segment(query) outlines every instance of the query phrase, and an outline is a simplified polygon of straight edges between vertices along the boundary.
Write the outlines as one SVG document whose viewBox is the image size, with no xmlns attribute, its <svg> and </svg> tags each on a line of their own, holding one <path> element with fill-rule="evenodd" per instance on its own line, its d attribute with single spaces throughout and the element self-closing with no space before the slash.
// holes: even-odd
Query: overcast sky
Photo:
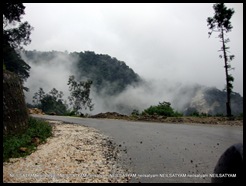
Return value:
<svg viewBox="0 0 246 186">
<path fill-rule="evenodd" d="M 50 51 L 52 50 L 73 52 L 88 51 L 94 51 L 99 54 L 107 54 L 124 62 L 137 73 L 142 77 L 155 80 L 155 79 L 186 83 L 196 83 L 212 87 L 216 87 L 221 90 L 225 87 L 225 73 L 223 60 L 218 57 L 221 44 L 215 32 L 209 39 L 208 34 L 207 17 L 211 17 L 214 15 L 213 4 L 209 3 L 185 4 L 180 3 L 169 4 L 165 3 L 151 4 L 143 3 L 131 4 L 91 3 L 67 4 L 23 3 L 26 7 L 23 21 L 28 21 L 34 28 L 31 34 L 32 43 L 24 48 L 28 50 Z M 243 4 L 229 3 L 224 4 L 229 8 L 234 8 L 235 12 L 231 20 L 233 30 L 227 34 L 230 39 L 230 52 L 236 56 L 231 65 L 236 69 L 231 72 L 235 79 L 234 84 L 234 91 L 243 95 Z"/>
</svg>

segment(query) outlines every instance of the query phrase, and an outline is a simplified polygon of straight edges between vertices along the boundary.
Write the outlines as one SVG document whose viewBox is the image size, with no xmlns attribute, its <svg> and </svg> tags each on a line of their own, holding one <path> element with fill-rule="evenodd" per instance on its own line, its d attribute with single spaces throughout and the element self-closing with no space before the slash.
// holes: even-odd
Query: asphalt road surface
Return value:
<svg viewBox="0 0 246 186">
<path fill-rule="evenodd" d="M 237 126 L 216 125 L 202 124 L 175 124 L 125 121 L 121 120 L 83 118 L 41 115 L 31 115 L 33 116 L 46 119 L 63 121 L 71 123 L 75 123 L 95 128 L 111 138 L 116 143 L 122 154 L 122 164 L 131 169 L 132 173 L 130 182 L 146 182 L 151 183 L 155 182 L 164 183 L 183 183 L 187 182 L 192 183 L 210 183 L 214 168 L 219 158 L 228 147 L 236 143 L 243 143 L 243 126 Z M 123 175 L 114 175 L 118 177 Z"/>
</svg>

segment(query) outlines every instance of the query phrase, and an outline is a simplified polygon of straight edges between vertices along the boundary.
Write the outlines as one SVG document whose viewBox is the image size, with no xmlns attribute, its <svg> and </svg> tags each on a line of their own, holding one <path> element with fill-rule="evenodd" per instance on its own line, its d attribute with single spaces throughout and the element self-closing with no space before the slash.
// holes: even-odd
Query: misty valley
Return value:
<svg viewBox="0 0 246 186">
<path fill-rule="evenodd" d="M 21 56 L 31 67 L 30 76 L 24 85 L 30 90 L 25 93 L 26 97 L 26 101 L 30 107 L 38 107 L 38 102 L 35 104 L 33 97 L 42 89 L 44 95 L 49 96 L 54 95 L 57 100 L 54 90 L 57 91 L 57 97 L 60 90 L 60 99 L 60 103 L 49 107 L 46 111 L 50 113 L 55 113 L 59 115 L 64 115 L 66 110 L 72 111 L 68 98 L 70 95 L 68 84 L 69 77 L 73 75 L 78 82 L 92 81 L 89 93 L 93 109 L 80 108 L 80 113 L 90 115 L 105 112 L 115 112 L 128 115 L 134 113 L 140 113 L 154 107 L 159 108 L 158 104 L 165 102 L 170 104 L 168 108 L 180 115 L 193 115 L 198 114 L 218 116 L 226 116 L 226 92 L 213 87 L 208 87 L 197 84 L 184 84 L 181 82 L 172 82 L 170 76 L 169 80 L 149 80 L 141 77 L 124 62 L 117 59 L 106 54 L 97 54 L 93 51 L 77 52 L 64 52 L 52 51 L 44 52 L 33 50 L 35 51 L 24 51 Z M 236 116 L 242 115 L 243 111 L 243 98 L 239 93 L 233 92 L 231 99 L 232 114 Z"/>
</svg>

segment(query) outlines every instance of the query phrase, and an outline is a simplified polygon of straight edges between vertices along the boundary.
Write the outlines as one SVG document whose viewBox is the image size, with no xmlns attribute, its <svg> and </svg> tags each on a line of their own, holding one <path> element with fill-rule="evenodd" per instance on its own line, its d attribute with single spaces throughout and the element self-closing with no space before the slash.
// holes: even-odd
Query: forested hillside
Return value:
<svg viewBox="0 0 246 186">
<path fill-rule="evenodd" d="M 159 102 L 168 101 L 174 109 L 185 115 L 199 114 L 220 115 L 226 115 L 226 92 L 213 87 L 208 87 L 200 85 L 187 85 L 177 86 L 173 85 L 172 91 L 170 93 L 170 84 L 158 81 L 146 81 L 133 71 L 126 63 L 106 54 L 97 54 L 91 51 L 79 52 L 74 52 L 70 53 L 66 52 L 51 51 L 47 52 L 35 51 L 24 51 L 24 58 L 33 69 L 37 69 L 33 75 L 34 81 L 29 91 L 37 92 L 40 87 L 45 89 L 45 93 L 53 88 L 64 92 L 64 95 L 67 96 L 66 91 L 68 75 L 74 75 L 78 81 L 92 80 L 92 94 L 93 92 L 92 102 L 94 104 L 94 113 L 112 111 L 124 114 L 130 114 L 134 109 L 141 111 Z M 243 113 L 243 97 L 237 93 L 233 93 L 231 99 L 232 115 L 239 115 Z M 43 68 L 36 68 L 41 65 Z M 54 73 L 54 77 L 49 75 Z M 58 87 L 61 82 L 62 86 Z M 68 98 L 64 97 L 65 101 Z M 59 75 L 59 78 L 55 77 Z"/>
<path fill-rule="evenodd" d="M 56 58 L 61 58 L 61 59 L 65 58 L 70 59 L 71 65 L 75 65 L 74 67 L 76 70 L 77 79 L 83 80 L 84 79 L 89 79 L 93 81 L 92 87 L 94 87 L 97 93 L 100 94 L 115 95 L 123 91 L 128 85 L 140 82 L 141 80 L 138 74 L 137 74 L 128 66 L 122 61 L 120 61 L 115 58 L 105 54 L 97 54 L 91 51 L 79 52 L 75 52 L 71 53 L 54 51 L 47 52 L 33 51 L 25 51 L 25 56 L 27 59 L 27 61 L 31 61 L 37 64 L 40 63 L 51 63 Z M 62 60 L 61 61 L 61 65 L 63 65 Z"/>
</svg>

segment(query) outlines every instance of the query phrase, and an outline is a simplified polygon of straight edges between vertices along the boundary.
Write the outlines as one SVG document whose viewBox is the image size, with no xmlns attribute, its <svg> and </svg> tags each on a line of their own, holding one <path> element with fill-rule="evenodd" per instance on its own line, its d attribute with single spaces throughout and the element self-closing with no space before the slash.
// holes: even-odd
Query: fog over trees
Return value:
<svg viewBox="0 0 246 186">
<path fill-rule="evenodd" d="M 104 112 L 118 112 L 124 114 L 130 114 L 133 110 L 137 110 L 141 112 L 151 106 L 158 105 L 158 103 L 169 102 L 176 111 L 186 114 L 190 114 L 196 112 L 211 114 L 226 114 L 225 102 L 226 96 L 225 92 L 214 87 L 208 87 L 197 84 L 187 84 L 179 82 L 175 82 L 165 79 L 154 80 L 142 78 L 129 67 L 126 62 L 121 61 L 114 57 L 112 57 L 107 54 L 97 54 L 93 51 L 77 52 L 71 52 L 73 53 L 54 51 L 45 52 L 37 51 L 25 51 L 22 55 L 25 60 L 32 67 L 30 72 L 31 76 L 25 85 L 31 90 L 26 95 L 27 102 L 32 103 L 32 98 L 34 94 L 41 86 L 46 93 L 53 88 L 63 92 L 63 98 L 68 105 L 69 101 L 68 98 L 70 95 L 69 86 L 67 85 L 69 76 L 74 75 L 74 78 L 79 81 L 92 81 L 90 92 L 91 103 L 94 104 L 93 110 L 86 109 L 82 112 L 93 114 Z M 242 99 L 241 95 L 233 92 L 232 99 L 233 114 L 238 114 L 242 113 Z"/>
</svg>

